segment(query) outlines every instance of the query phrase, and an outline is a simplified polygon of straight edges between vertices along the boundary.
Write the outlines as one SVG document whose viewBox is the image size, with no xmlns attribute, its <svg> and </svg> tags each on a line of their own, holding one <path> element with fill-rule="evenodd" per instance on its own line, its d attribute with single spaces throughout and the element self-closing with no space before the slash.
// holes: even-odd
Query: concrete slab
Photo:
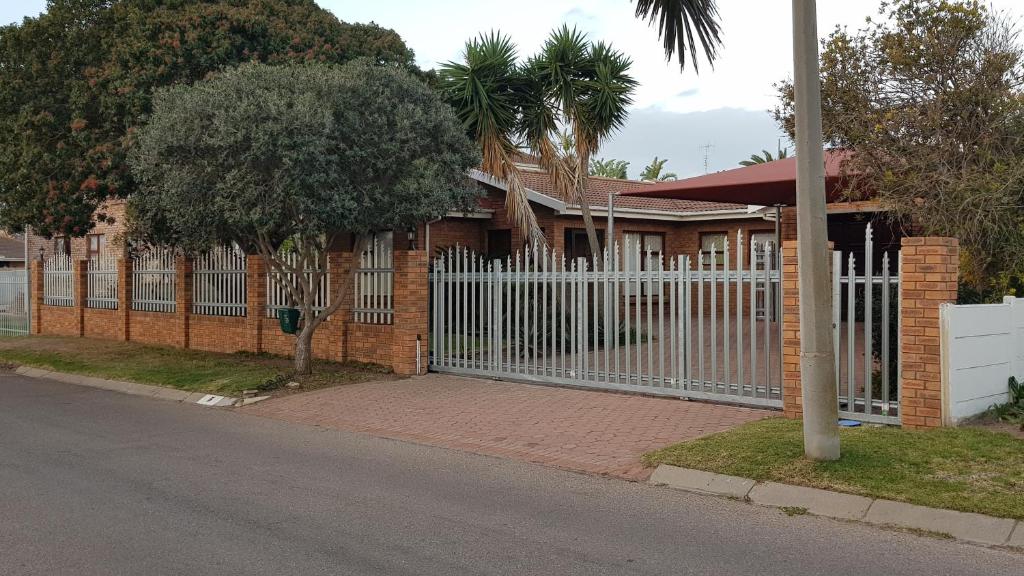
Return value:
<svg viewBox="0 0 1024 576">
<path fill-rule="evenodd" d="M 753 503 L 770 506 L 804 508 L 812 514 L 842 519 L 859 520 L 865 516 L 872 502 L 869 498 L 817 489 L 767 482 L 755 485 L 747 496 Z"/>
<path fill-rule="evenodd" d="M 657 485 L 663 485 L 678 489 L 744 499 L 754 486 L 755 482 L 749 479 L 678 467 L 662 464 L 655 471 L 650 478 L 650 482 Z"/>
<path fill-rule="evenodd" d="M 1008 541 L 1007 545 L 1024 549 L 1024 522 L 1018 522 Z"/>
<path fill-rule="evenodd" d="M 1016 524 L 1014 520 L 991 517 L 978 514 L 931 508 L 884 500 L 876 500 L 869 509 L 864 520 L 870 523 L 891 525 L 948 534 L 959 539 L 990 545 L 1002 545 L 1007 543 Z"/>
</svg>

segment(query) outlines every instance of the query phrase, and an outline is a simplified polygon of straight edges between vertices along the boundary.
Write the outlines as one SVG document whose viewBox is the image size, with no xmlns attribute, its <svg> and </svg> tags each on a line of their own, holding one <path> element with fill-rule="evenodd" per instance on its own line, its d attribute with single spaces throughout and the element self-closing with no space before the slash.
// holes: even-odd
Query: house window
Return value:
<svg viewBox="0 0 1024 576">
<path fill-rule="evenodd" d="M 63 236 L 57 236 L 53 238 L 53 255 L 63 255 L 71 253 L 71 242 L 69 237 Z"/>
<path fill-rule="evenodd" d="M 659 262 L 664 250 L 664 233 L 657 233 L 624 232 L 623 236 L 625 245 L 623 249 L 624 253 L 623 261 L 626 272 L 645 271 L 649 269 L 656 272 L 659 268 Z M 640 289 L 640 296 L 647 296 L 649 288 L 647 282 L 641 282 Z M 660 296 L 659 285 L 654 285 L 653 296 Z M 627 282 L 626 295 L 630 297 L 631 283 Z M 637 250 L 638 245 L 640 249 L 639 254 Z"/>
<path fill-rule="evenodd" d="M 727 237 L 727 232 L 709 232 L 700 234 L 700 248 L 704 255 L 704 263 L 717 267 L 721 267 L 725 259 L 724 249 Z"/>
<path fill-rule="evenodd" d="M 592 254 L 587 234 L 585 229 L 581 229 L 567 228 L 564 233 L 564 238 L 565 244 L 564 253 L 568 259 L 584 258 L 591 259 Z M 597 234 L 599 247 L 604 247 L 604 230 L 596 230 Z"/>
<path fill-rule="evenodd" d="M 489 260 L 498 259 L 504 260 L 510 256 L 512 251 L 512 233 L 511 229 L 487 230 L 487 256 Z"/>
<path fill-rule="evenodd" d="M 90 260 L 100 257 L 106 249 L 106 238 L 105 234 L 91 234 L 87 236 L 86 249 L 86 257 Z"/>
</svg>

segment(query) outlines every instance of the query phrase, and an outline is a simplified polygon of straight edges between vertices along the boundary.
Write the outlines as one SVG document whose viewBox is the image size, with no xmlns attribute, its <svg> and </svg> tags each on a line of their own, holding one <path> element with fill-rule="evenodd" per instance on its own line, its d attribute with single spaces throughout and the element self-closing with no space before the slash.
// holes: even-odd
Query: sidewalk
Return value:
<svg viewBox="0 0 1024 576">
<path fill-rule="evenodd" d="M 605 392 L 551 387 L 434 374 L 397 381 L 366 382 L 269 400 L 243 410 L 249 413 L 285 420 L 515 459 L 579 471 L 644 481 L 652 471 L 641 464 L 640 457 L 644 453 L 676 442 L 718 432 L 774 414 L 764 410 Z"/>
</svg>

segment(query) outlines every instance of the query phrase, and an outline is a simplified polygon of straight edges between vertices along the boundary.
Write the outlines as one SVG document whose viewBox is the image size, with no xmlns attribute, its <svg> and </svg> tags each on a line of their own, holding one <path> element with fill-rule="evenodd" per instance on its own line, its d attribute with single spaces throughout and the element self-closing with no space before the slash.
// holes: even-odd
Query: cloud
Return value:
<svg viewBox="0 0 1024 576">
<path fill-rule="evenodd" d="M 679 113 L 653 107 L 632 111 L 625 127 L 602 147 L 597 157 L 622 159 L 630 162 L 629 175 L 636 178 L 642 170 L 655 156 L 669 159 L 665 169 L 682 177 L 704 174 L 705 145 L 707 147 L 708 171 L 713 172 L 738 167 L 738 162 L 763 149 L 774 150 L 779 141 L 784 148 L 789 142 L 767 112 L 725 108 L 701 112 Z"/>
</svg>

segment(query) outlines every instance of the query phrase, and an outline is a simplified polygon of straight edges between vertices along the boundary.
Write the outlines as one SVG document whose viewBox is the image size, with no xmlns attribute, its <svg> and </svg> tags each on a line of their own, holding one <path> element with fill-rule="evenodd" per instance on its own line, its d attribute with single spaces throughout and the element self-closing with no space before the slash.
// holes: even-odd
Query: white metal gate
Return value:
<svg viewBox="0 0 1024 576">
<path fill-rule="evenodd" d="M 0 269 L 0 336 L 9 336 L 26 335 L 29 331 L 29 285 L 26 271 L 22 269 Z"/>
<path fill-rule="evenodd" d="M 781 254 L 771 242 L 745 244 L 741 232 L 736 239 L 736 250 L 731 252 L 728 239 L 693 259 L 682 255 L 666 260 L 660 253 L 644 252 L 637 242 L 607 250 L 599 258 L 569 260 L 559 252 L 531 249 L 504 260 L 488 260 L 463 248 L 451 249 L 432 263 L 431 333 L 430 368 L 434 371 L 725 401 L 758 406 L 781 407 Z"/>
</svg>

